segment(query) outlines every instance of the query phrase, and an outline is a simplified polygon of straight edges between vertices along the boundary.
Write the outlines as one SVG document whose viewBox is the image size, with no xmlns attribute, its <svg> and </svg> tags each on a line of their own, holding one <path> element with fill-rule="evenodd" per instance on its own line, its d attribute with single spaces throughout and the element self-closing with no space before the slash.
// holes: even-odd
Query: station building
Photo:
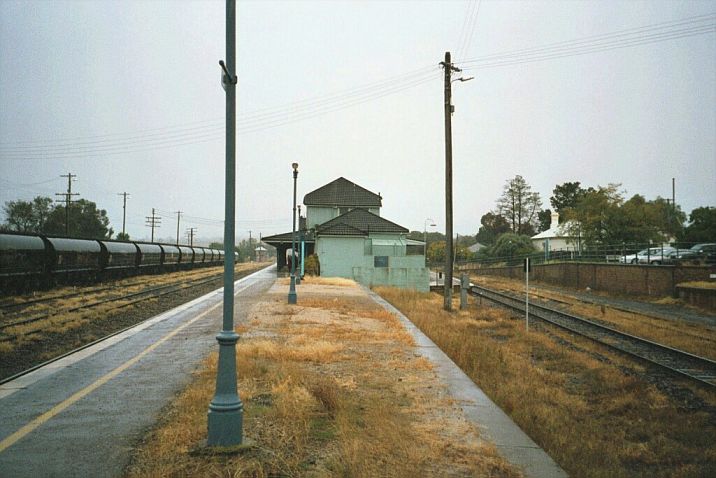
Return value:
<svg viewBox="0 0 716 478">
<path fill-rule="evenodd" d="M 297 263 L 300 271 L 301 259 L 315 253 L 320 264 L 320 275 L 324 277 L 342 277 L 352 279 L 368 286 L 383 285 L 415 289 L 421 291 L 429 291 L 429 272 L 425 265 L 425 242 L 407 239 L 408 229 L 380 216 L 382 197 L 346 179 L 341 177 L 305 195 L 303 201 L 306 208 L 306 217 L 299 220 L 299 229 L 296 234 L 298 244 L 296 249 Z M 291 256 L 292 232 L 262 238 L 265 242 L 277 248 L 278 273 L 287 273 Z"/>
</svg>

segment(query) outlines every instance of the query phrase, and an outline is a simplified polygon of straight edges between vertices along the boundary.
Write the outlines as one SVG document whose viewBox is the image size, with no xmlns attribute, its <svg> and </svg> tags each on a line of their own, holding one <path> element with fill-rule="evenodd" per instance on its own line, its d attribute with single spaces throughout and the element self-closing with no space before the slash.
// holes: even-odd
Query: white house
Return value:
<svg viewBox="0 0 716 478">
<path fill-rule="evenodd" d="M 569 229 L 572 222 L 568 221 L 559 225 L 559 213 L 552 211 L 551 218 L 551 227 L 548 229 L 536 235 L 531 237 L 531 241 L 537 250 L 544 251 L 548 256 L 551 252 L 562 251 L 579 251 L 579 238 L 570 234 Z"/>
</svg>

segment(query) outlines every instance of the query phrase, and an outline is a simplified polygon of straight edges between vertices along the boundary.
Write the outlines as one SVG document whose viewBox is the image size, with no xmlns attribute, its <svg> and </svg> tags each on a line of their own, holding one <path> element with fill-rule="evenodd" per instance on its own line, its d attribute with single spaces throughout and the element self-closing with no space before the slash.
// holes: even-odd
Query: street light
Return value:
<svg viewBox="0 0 716 478">
<path fill-rule="evenodd" d="M 207 445 L 212 446 L 227 446 L 240 445 L 243 440 L 243 406 L 237 391 L 236 356 L 236 344 L 238 337 L 234 329 L 234 281 L 235 207 L 235 144 L 236 90 L 237 78 L 235 74 L 235 0 L 226 0 L 226 63 L 219 61 L 223 70 L 222 83 L 226 93 L 226 128 L 225 143 L 226 149 L 224 245 L 225 255 L 224 266 L 223 313 L 222 329 L 216 337 L 219 344 L 219 353 L 215 394 L 209 406 L 208 417 L 208 430 Z"/>
<path fill-rule="evenodd" d="M 427 262 L 427 254 L 428 250 L 427 245 L 427 224 L 429 220 L 430 224 L 430 227 L 436 227 L 436 224 L 435 224 L 433 219 L 429 218 L 426 218 L 424 222 L 424 240 L 425 254 L 426 264 Z"/>
<path fill-rule="evenodd" d="M 288 295 L 288 304 L 297 304 L 295 268 L 296 250 L 296 239 L 295 235 L 296 227 L 296 188 L 298 172 L 298 163 L 292 163 L 293 173 L 293 214 L 292 237 L 291 267 L 290 282 L 290 287 Z"/>
</svg>

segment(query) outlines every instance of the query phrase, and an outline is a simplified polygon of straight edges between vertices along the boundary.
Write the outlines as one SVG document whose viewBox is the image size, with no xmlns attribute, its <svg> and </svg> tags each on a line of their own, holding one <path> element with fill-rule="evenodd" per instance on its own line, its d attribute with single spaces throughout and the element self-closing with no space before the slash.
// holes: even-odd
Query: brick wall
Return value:
<svg viewBox="0 0 716 478">
<path fill-rule="evenodd" d="M 552 284 L 583 289 L 588 287 L 594 290 L 649 296 L 676 296 L 676 285 L 683 282 L 696 281 L 708 281 L 710 273 L 716 273 L 716 267 L 696 266 L 661 266 L 571 262 L 533 265 L 530 280 L 541 281 Z M 475 268 L 462 266 L 460 270 L 475 275 L 492 275 L 517 279 L 524 279 L 523 265 L 490 268 Z"/>
</svg>

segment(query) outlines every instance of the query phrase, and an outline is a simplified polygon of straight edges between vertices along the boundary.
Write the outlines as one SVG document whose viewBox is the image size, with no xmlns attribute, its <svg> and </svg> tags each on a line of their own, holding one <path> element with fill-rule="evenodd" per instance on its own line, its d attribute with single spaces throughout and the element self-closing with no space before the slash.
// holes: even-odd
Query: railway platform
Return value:
<svg viewBox="0 0 716 478">
<path fill-rule="evenodd" d="M 0 476 L 25 477 L 65 477 L 78 476 L 111 477 L 122 476 L 135 445 L 158 419 L 162 410 L 191 379 L 191 374 L 216 346 L 215 335 L 220 328 L 222 312 L 222 290 L 220 289 L 157 316 L 113 337 L 54 362 L 0 386 Z M 460 406 L 466 419 L 474 423 L 488 441 L 492 442 L 508 461 L 522 468 L 528 477 L 561 477 L 567 474 L 472 382 L 442 351 L 399 312 L 370 290 L 364 289 L 374 300 L 397 315 L 416 340 L 416 352 L 434 363 L 437 377 Z M 276 281 L 275 265 L 250 275 L 236 282 L 236 324 L 246 320 L 253 304 L 258 302 Z"/>
<path fill-rule="evenodd" d="M 130 456 L 132 446 L 157 419 L 160 411 L 190 379 L 192 373 L 208 353 L 216 349 L 215 335 L 221 328 L 223 289 L 219 289 L 144 322 L 120 334 L 54 362 L 0 386 L 0 477 L 67 477 L 78 476 L 111 477 L 121 476 Z M 235 282 L 236 301 L 235 320 L 237 324 L 244 320 L 252 303 L 275 282 L 275 273 L 270 266 Z"/>
</svg>

